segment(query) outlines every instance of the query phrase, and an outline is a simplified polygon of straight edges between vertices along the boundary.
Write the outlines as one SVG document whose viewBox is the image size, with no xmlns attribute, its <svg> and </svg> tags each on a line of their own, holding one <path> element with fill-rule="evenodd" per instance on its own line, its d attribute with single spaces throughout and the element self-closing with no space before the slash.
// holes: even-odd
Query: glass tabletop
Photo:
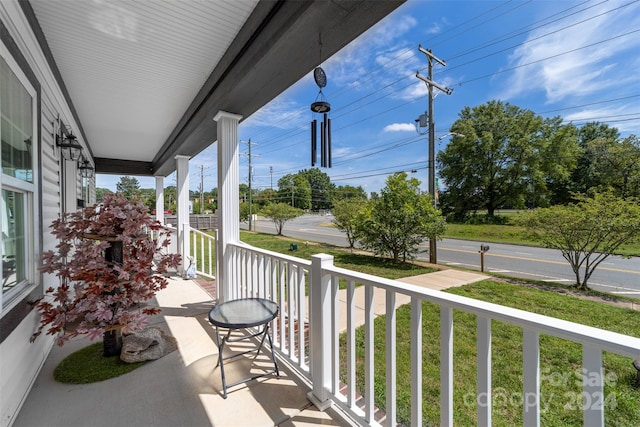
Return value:
<svg viewBox="0 0 640 427">
<path fill-rule="evenodd" d="M 213 325 L 225 328 L 239 328 L 257 326 L 265 323 L 275 318 L 278 313 L 278 305 L 272 301 L 260 298 L 248 298 L 229 301 L 219 304 L 212 308 L 209 313 L 209 320 Z"/>
</svg>

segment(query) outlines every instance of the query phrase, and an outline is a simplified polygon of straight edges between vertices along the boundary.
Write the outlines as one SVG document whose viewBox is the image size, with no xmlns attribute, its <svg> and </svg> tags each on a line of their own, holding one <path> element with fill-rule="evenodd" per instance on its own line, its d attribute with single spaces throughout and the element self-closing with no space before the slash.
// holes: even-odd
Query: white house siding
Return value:
<svg viewBox="0 0 640 427">
<path fill-rule="evenodd" d="M 7 38 L 7 33 L 23 57 L 32 74 L 40 87 L 40 150 L 37 157 L 40 164 L 38 179 L 40 186 L 36 190 L 36 208 L 33 229 L 35 237 L 34 271 L 39 264 L 41 251 L 55 248 L 56 241 L 51 234 L 48 225 L 61 214 L 62 198 L 60 181 L 61 174 L 59 156 L 52 133 L 54 128 L 53 122 L 59 117 L 65 124 L 70 125 L 82 145 L 87 147 L 78 131 L 79 127 L 52 72 L 35 35 L 22 9 L 16 0 L 1 0 L 0 5 L 0 20 L 5 29 L 3 43 Z M 53 342 L 51 337 L 42 335 L 33 344 L 28 341 L 39 320 L 36 310 L 31 310 L 16 324 L 12 325 L 12 330 L 0 344 L 0 427 L 11 425 L 32 385 L 50 350 Z M 35 274 L 34 291 L 41 291 L 51 286 L 56 286 L 58 282 L 54 276 Z M 77 198 L 82 198 L 82 179 L 77 179 Z M 21 297 L 25 301 L 34 296 L 32 292 Z M 89 194 L 95 198 L 95 188 L 90 188 Z M 4 318 L 9 310 L 3 310 L 1 314 Z M 90 185 L 95 186 L 95 179 L 90 179 Z M 84 154 L 89 153 L 85 147 Z"/>
</svg>

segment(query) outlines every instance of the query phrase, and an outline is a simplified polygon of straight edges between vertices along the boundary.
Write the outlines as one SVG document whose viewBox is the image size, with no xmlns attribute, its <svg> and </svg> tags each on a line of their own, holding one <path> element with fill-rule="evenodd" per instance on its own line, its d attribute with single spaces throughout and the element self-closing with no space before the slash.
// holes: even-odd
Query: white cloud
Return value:
<svg viewBox="0 0 640 427">
<path fill-rule="evenodd" d="M 606 40 L 634 29 L 640 24 L 640 7 L 636 4 L 626 7 L 607 4 L 588 10 L 567 20 L 559 21 L 551 26 L 540 28 L 530 33 L 527 41 L 514 51 L 506 68 L 521 66 L 515 70 L 503 85 L 503 93 L 499 98 L 508 99 L 535 91 L 544 91 L 548 103 L 558 102 L 575 96 L 580 97 L 601 92 L 609 88 L 619 86 L 620 79 L 628 79 L 630 74 L 637 74 L 634 79 L 637 85 L 638 80 L 637 73 L 616 66 L 616 56 L 621 55 L 628 55 L 640 48 L 640 37 L 633 34 L 603 42 Z M 585 22 L 566 28 L 569 24 L 585 20 Z M 619 9 L 611 13 L 605 13 L 615 7 Z"/>
<path fill-rule="evenodd" d="M 630 132 L 633 133 L 637 132 L 638 120 L 628 120 L 626 118 L 637 117 L 637 104 L 627 103 L 629 104 L 618 104 L 614 107 L 588 108 L 572 113 L 568 113 L 563 115 L 564 120 L 568 122 L 573 122 L 580 127 L 586 122 L 592 122 L 594 121 L 606 123 L 617 129 L 623 134 Z"/>
<path fill-rule="evenodd" d="M 250 116 L 247 120 L 242 123 L 243 127 L 252 127 L 265 126 L 283 129 L 291 129 L 299 127 L 303 123 L 306 125 L 308 121 L 309 107 L 306 105 L 300 105 L 299 103 L 284 97 L 278 97 Z"/>
<path fill-rule="evenodd" d="M 384 127 L 383 130 L 385 132 L 415 132 L 415 125 L 410 123 L 394 123 Z"/>
<path fill-rule="evenodd" d="M 415 18 L 407 14 L 391 15 L 388 19 L 381 21 L 354 41 L 349 44 L 326 62 L 325 70 L 330 78 L 335 81 L 337 85 L 353 88 L 363 87 L 368 90 L 373 87 L 384 86 L 377 81 L 379 76 L 388 74 L 389 68 L 399 63 L 406 66 L 407 56 L 411 61 L 411 55 L 407 55 L 407 45 L 398 45 L 398 41 L 408 34 L 418 23 Z"/>
</svg>

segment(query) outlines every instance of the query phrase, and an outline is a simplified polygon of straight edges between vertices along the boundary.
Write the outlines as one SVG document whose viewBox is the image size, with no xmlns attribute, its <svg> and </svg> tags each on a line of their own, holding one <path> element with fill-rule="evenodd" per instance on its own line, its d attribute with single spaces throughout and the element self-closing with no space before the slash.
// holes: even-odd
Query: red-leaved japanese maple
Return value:
<svg viewBox="0 0 640 427">
<path fill-rule="evenodd" d="M 169 243 L 169 232 L 161 224 L 150 216 L 148 210 L 140 200 L 129 201 L 121 195 L 107 194 L 100 205 L 91 206 L 53 221 L 51 225 L 52 233 L 59 241 L 55 250 L 43 252 L 41 271 L 54 274 L 60 278 L 60 285 L 46 290 L 46 295 L 36 306 L 41 314 L 40 325 L 32 337 L 32 341 L 46 329 L 46 334 L 57 335 L 56 341 L 59 346 L 79 334 L 86 334 L 92 339 L 102 337 L 104 332 L 120 328 L 124 334 L 146 327 L 148 315 L 157 314 L 160 310 L 154 307 L 144 307 L 141 303 L 153 297 L 157 291 L 166 287 L 169 282 L 164 275 L 170 267 L 176 268 L 181 260 L 179 255 L 166 253 Z"/>
</svg>

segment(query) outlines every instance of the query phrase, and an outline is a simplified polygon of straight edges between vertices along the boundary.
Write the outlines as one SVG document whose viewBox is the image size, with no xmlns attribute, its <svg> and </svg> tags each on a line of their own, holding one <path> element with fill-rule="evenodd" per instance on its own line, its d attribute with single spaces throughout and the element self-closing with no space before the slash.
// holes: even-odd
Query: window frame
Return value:
<svg viewBox="0 0 640 427">
<path fill-rule="evenodd" d="M 4 42 L 0 40 L 0 58 L 5 61 L 9 68 L 14 74 L 24 89 L 31 96 L 32 128 L 32 155 L 31 162 L 32 178 L 30 182 L 0 172 L 0 189 L 23 194 L 23 207 L 25 214 L 23 221 L 23 234 L 25 239 L 23 253 L 25 265 L 25 278 L 5 293 L 0 290 L 0 319 L 20 302 L 25 297 L 34 290 L 37 285 L 38 274 L 36 265 L 38 246 L 38 239 L 39 225 L 37 219 L 37 197 L 39 185 L 39 134 L 38 129 L 40 120 L 38 116 L 39 92 L 14 57 Z M 0 245 L 0 256 L 4 250 L 3 245 Z"/>
</svg>

